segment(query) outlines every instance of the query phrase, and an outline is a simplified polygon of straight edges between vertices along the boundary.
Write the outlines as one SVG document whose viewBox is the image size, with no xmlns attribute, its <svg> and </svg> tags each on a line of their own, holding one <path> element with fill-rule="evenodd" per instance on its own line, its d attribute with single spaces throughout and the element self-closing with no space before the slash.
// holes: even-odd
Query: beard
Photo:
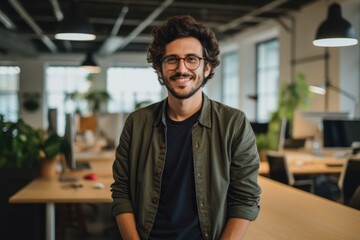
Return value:
<svg viewBox="0 0 360 240">
<path fill-rule="evenodd" d="M 177 92 L 176 89 L 169 84 L 171 81 L 175 81 L 176 78 L 181 77 L 185 78 L 189 78 L 193 79 L 190 81 L 194 81 L 195 77 L 192 75 L 188 74 L 176 73 L 176 74 L 168 78 L 165 78 L 164 80 L 164 84 L 170 94 L 174 96 L 176 98 L 181 100 L 190 98 L 191 97 L 203 86 L 204 77 L 204 73 L 201 77 L 200 75 L 199 81 L 196 84 L 196 85 L 191 88 L 188 92 L 180 93 L 182 92 Z"/>
</svg>

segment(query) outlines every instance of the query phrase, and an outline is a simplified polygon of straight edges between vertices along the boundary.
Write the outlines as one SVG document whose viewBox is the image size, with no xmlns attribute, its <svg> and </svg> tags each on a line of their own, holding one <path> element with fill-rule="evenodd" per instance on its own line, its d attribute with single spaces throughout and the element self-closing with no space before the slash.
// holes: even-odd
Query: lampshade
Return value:
<svg viewBox="0 0 360 240">
<path fill-rule="evenodd" d="M 338 47 L 356 45 L 358 41 L 355 36 L 355 32 L 354 29 L 350 23 L 342 17 L 341 8 L 338 3 L 334 3 L 329 6 L 327 19 L 323 22 L 322 22 L 317 31 L 315 39 L 312 43 L 316 46 L 325 47 Z"/>
<path fill-rule="evenodd" d="M 101 68 L 100 67 L 94 60 L 93 55 L 92 53 L 88 53 L 85 59 L 81 65 L 81 69 L 82 68 L 86 69 L 89 73 L 97 73 L 101 72 Z"/>
<path fill-rule="evenodd" d="M 64 19 L 60 22 L 57 30 L 55 36 L 56 39 L 65 40 L 81 41 L 85 41 L 94 40 L 96 37 L 93 28 L 87 19 L 83 17 L 79 10 L 76 0 L 70 0 L 70 6 L 69 11 L 65 14 Z"/>
</svg>

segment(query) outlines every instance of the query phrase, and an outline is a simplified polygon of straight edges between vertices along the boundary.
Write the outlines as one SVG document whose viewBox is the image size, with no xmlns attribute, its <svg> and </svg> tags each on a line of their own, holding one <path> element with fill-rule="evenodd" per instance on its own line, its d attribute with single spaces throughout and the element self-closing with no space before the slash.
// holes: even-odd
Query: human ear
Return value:
<svg viewBox="0 0 360 240">
<path fill-rule="evenodd" d="M 212 67 L 210 63 L 207 63 L 204 70 L 204 76 L 207 77 L 209 76 L 212 69 Z"/>
</svg>

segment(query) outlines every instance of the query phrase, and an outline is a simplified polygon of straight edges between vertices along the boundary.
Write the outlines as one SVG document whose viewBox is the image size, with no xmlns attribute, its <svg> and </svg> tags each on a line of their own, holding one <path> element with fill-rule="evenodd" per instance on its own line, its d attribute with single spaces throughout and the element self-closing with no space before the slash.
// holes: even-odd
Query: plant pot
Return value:
<svg viewBox="0 0 360 240">
<path fill-rule="evenodd" d="M 61 155 L 58 155 L 51 159 L 49 159 L 45 158 L 41 160 L 40 169 L 40 177 L 45 178 L 51 178 L 57 176 L 57 166 L 60 161 L 61 157 Z"/>
</svg>

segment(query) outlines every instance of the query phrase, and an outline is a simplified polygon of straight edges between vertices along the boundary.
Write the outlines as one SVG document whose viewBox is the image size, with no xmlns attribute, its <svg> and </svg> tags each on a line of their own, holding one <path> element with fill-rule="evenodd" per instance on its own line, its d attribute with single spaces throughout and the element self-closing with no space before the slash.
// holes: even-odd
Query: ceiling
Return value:
<svg viewBox="0 0 360 240">
<path fill-rule="evenodd" d="M 170 16 L 186 14 L 191 15 L 197 20 L 210 26 L 215 32 L 218 39 L 222 40 L 236 33 L 241 32 L 269 19 L 278 19 L 282 16 L 287 15 L 291 12 L 300 10 L 302 6 L 318 0 L 209 0 L 205 1 L 201 0 L 76 0 L 83 15 L 87 17 L 93 27 L 97 38 L 93 41 L 63 41 L 54 39 L 55 31 L 60 21 L 70 8 L 70 0 L 0 0 L 0 53 L 5 55 L 15 53 L 26 55 L 34 55 L 42 53 L 84 53 L 92 51 L 104 56 L 123 51 L 129 52 L 144 52 L 151 39 L 151 29 Z"/>
</svg>

